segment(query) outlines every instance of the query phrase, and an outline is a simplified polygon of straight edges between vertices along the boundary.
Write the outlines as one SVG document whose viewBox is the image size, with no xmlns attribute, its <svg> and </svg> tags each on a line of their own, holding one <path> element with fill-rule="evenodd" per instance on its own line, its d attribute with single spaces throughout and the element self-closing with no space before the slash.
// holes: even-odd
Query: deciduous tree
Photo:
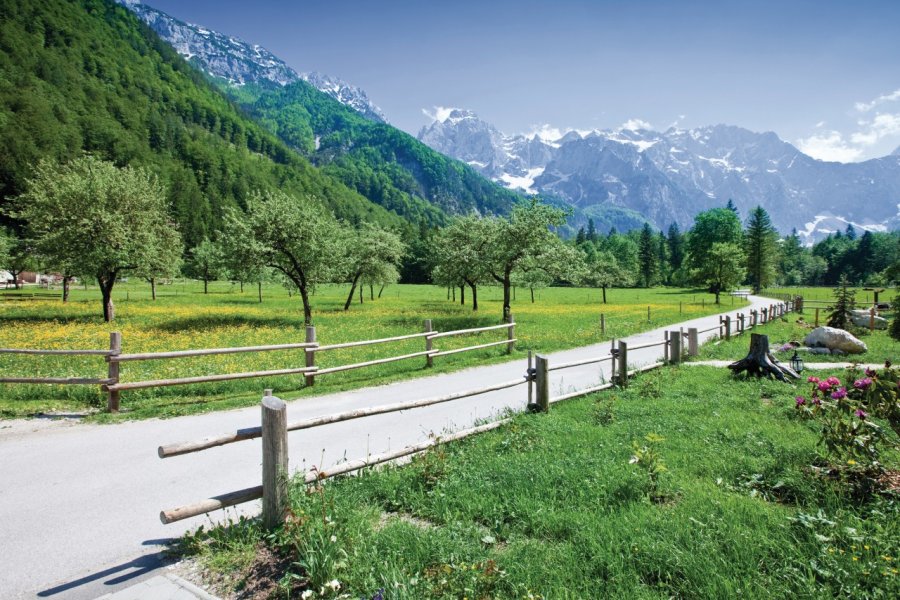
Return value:
<svg viewBox="0 0 900 600">
<path fill-rule="evenodd" d="M 101 289 L 104 320 L 114 320 L 112 292 L 116 279 L 128 273 L 143 273 L 180 252 L 181 237 L 167 213 L 165 194 L 155 177 L 143 169 L 130 167 L 118 168 L 113 164 L 88 155 L 62 165 L 43 160 L 28 183 L 27 191 L 17 198 L 15 216 L 26 221 L 28 237 L 33 240 L 36 253 L 53 269 L 95 276 Z"/>
</svg>

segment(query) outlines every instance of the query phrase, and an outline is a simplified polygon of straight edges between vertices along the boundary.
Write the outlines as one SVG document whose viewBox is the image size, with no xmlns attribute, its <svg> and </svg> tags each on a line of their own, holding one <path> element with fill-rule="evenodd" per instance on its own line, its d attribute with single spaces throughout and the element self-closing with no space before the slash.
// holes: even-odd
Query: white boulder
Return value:
<svg viewBox="0 0 900 600">
<path fill-rule="evenodd" d="M 851 320 L 853 324 L 859 327 L 868 328 L 870 327 L 870 320 L 871 316 L 869 310 L 854 310 L 851 314 Z M 887 329 L 888 323 L 886 319 L 876 314 L 874 325 L 875 329 L 883 330 Z"/>
<path fill-rule="evenodd" d="M 867 348 L 866 344 L 848 332 L 840 329 L 825 326 L 814 329 L 806 336 L 804 343 L 811 348 L 822 347 L 832 350 L 838 349 L 849 354 L 858 354 L 866 352 Z"/>
</svg>

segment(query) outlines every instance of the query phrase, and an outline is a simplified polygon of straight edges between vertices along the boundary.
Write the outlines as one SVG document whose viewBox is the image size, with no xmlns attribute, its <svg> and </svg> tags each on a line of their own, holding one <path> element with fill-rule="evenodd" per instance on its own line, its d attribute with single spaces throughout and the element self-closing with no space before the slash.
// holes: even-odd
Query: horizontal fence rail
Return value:
<svg viewBox="0 0 900 600">
<path fill-rule="evenodd" d="M 0 383 L 16 384 L 97 385 L 108 394 L 107 408 L 111 412 L 118 411 L 121 392 L 125 391 L 279 376 L 304 375 L 306 385 L 314 385 L 315 377 L 417 358 L 425 358 L 427 367 L 432 367 L 434 358 L 505 345 L 508 353 L 512 352 L 517 339 L 514 334 L 516 324 L 511 315 L 504 324 L 442 332 L 432 330 L 430 320 L 425 320 L 425 331 L 385 338 L 322 345 L 317 342 L 315 328 L 307 326 L 305 342 L 239 347 L 195 349 L 157 352 L 121 353 L 122 340 L 120 332 L 110 333 L 110 348 L 106 350 L 55 350 L 0 348 L 0 354 L 37 355 L 61 355 L 66 356 L 91 355 L 104 357 L 107 364 L 107 377 L 0 377 Z M 169 360 L 230 354 L 271 352 L 301 349 L 305 354 L 303 367 L 297 367 L 136 381 L 122 381 L 121 365 L 142 361 Z M 425 347 L 423 351 L 324 368 L 316 365 L 316 354 L 323 352 L 404 341 L 423 338 Z M 498 341 L 445 350 L 434 348 L 434 339 L 493 331 L 502 329 L 507 331 L 506 339 Z"/>
</svg>

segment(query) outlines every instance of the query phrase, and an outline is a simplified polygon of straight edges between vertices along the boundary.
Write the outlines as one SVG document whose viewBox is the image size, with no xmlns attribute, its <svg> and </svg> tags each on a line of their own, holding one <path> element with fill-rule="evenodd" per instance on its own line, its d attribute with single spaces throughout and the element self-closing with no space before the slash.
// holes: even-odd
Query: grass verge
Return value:
<svg viewBox="0 0 900 600">
<path fill-rule="evenodd" d="M 816 476 L 818 434 L 813 423 L 796 418 L 793 406 L 798 387 L 764 380 L 734 380 L 726 369 L 667 368 L 639 376 L 630 387 L 556 405 L 548 415 L 520 415 L 501 429 L 427 452 L 407 466 L 373 470 L 311 489 L 296 484 L 292 489 L 292 514 L 285 528 L 266 534 L 253 519 L 184 537 L 179 550 L 196 557 L 213 581 L 236 597 L 367 598 L 721 598 L 725 597 L 808 598 L 831 597 L 894 598 L 900 595 L 900 497 L 890 491 L 861 501 L 837 481 Z M 885 465 L 896 470 L 899 458 L 895 451 L 884 457 Z"/>
</svg>

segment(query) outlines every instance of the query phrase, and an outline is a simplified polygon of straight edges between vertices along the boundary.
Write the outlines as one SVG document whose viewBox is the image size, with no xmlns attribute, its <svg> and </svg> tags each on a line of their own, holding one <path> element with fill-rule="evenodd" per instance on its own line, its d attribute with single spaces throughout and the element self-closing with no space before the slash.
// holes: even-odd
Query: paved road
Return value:
<svg viewBox="0 0 900 600">
<path fill-rule="evenodd" d="M 158 519 L 158 511 L 259 484 L 261 455 L 259 440 L 246 441 L 194 454 L 161 460 L 156 456 L 157 445 L 196 439 L 259 424 L 258 407 L 164 420 L 146 420 L 107 426 L 36 420 L 0 422 L 0 594 L 5 599 L 42 597 L 72 600 L 96 597 L 158 574 L 166 542 L 209 520 L 201 516 L 164 527 Z M 345 458 L 355 459 L 424 440 L 429 433 L 461 428 L 505 408 L 522 409 L 526 402 L 526 386 L 519 387 L 412 411 L 377 416 L 291 433 L 289 438 L 291 470 L 307 469 L 313 464 L 326 468 Z M 522 377 L 526 362 L 517 361 L 296 401 L 288 405 L 288 421 L 383 403 L 417 399 L 477 388 Z M 599 384 L 602 370 L 595 365 L 551 372 L 551 396 Z M 630 346 L 662 340 L 664 329 L 714 327 L 719 319 L 713 315 L 626 338 Z M 551 364 L 608 355 L 610 345 L 606 343 L 551 354 Z M 630 365 L 640 366 L 661 360 L 661 346 L 628 352 Z M 258 503 L 244 504 L 242 511 L 258 512 Z M 750 297 L 757 309 L 771 300 Z M 601 376 L 609 378 L 607 361 Z M 213 518 L 222 519 L 226 513 L 220 510 Z"/>
</svg>

